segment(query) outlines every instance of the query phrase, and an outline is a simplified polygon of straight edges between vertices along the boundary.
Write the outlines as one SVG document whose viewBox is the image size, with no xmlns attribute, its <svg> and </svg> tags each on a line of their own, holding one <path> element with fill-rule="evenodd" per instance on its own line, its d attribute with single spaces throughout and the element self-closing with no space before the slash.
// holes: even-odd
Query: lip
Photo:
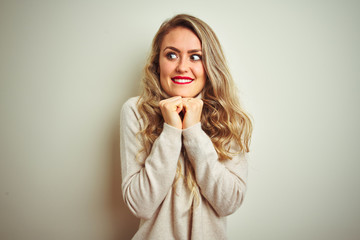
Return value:
<svg viewBox="0 0 360 240">
<path fill-rule="evenodd" d="M 190 77 L 184 76 L 176 76 L 170 79 L 174 82 L 172 83 L 179 84 L 190 84 L 194 79 Z"/>
</svg>

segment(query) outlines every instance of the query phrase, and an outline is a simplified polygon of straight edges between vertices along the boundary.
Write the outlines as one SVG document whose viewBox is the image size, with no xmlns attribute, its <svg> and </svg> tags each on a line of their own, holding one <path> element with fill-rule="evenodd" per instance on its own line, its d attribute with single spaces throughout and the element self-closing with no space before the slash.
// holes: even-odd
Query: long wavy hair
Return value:
<svg viewBox="0 0 360 240">
<path fill-rule="evenodd" d="M 201 119 L 201 127 L 210 138 L 218 155 L 220 161 L 231 159 L 236 154 L 249 152 L 249 147 L 252 130 L 252 124 L 248 115 L 241 106 L 237 95 L 236 88 L 228 67 L 219 41 L 212 29 L 204 22 L 196 17 L 184 14 L 181 14 L 165 21 L 160 27 L 153 40 L 151 51 L 144 69 L 144 75 L 142 81 L 142 91 L 137 104 L 140 116 L 143 124 L 138 136 L 143 145 L 142 153 L 149 154 L 153 144 L 162 131 L 164 121 L 159 106 L 159 101 L 169 97 L 163 90 L 160 84 L 159 67 L 159 57 L 161 44 L 166 34 L 176 27 L 184 27 L 190 30 L 199 38 L 202 48 L 202 60 L 207 76 L 206 84 L 201 92 L 201 96 L 204 103 Z M 176 175 L 174 185 L 180 177 L 184 178 L 187 186 L 197 203 L 199 202 L 199 192 L 195 177 L 194 170 L 183 147 L 184 161 L 184 166 L 181 165 L 179 161 Z M 239 147 L 236 152 L 230 152 L 230 144 L 235 144 Z M 182 166 L 185 170 L 183 175 Z"/>
</svg>

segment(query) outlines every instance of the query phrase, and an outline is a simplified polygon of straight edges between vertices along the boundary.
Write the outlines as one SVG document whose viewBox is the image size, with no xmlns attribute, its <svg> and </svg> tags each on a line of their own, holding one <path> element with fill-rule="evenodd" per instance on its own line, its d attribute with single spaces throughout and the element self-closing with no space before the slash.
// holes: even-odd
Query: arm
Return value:
<svg viewBox="0 0 360 240">
<path fill-rule="evenodd" d="M 136 161 L 136 156 L 142 147 L 136 135 L 140 128 L 139 116 L 136 108 L 135 99 L 131 99 L 124 104 L 121 112 L 120 129 L 120 147 L 121 155 L 122 183 L 123 197 L 125 202 L 133 214 L 140 218 L 149 219 L 157 209 L 165 197 L 172 185 L 176 172 L 177 164 L 181 149 L 181 130 L 165 124 L 162 132 L 154 143 L 150 154 L 147 156 L 141 154 Z"/>
<path fill-rule="evenodd" d="M 233 157 L 233 159 L 220 162 L 216 151 L 210 139 L 207 135 L 201 128 L 201 124 L 199 123 L 189 128 L 183 130 L 184 141 L 184 145 L 195 172 L 196 180 L 202 194 L 207 200 L 217 213 L 220 216 L 226 216 L 232 213 L 239 208 L 243 200 L 246 189 L 247 171 L 247 161 L 245 158 L 244 154 L 239 154 Z"/>
</svg>

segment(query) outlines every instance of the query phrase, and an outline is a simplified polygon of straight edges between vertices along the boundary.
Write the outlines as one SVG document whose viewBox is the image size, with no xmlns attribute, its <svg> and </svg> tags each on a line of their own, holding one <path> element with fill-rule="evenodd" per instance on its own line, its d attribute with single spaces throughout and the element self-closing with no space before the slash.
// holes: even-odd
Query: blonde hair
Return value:
<svg viewBox="0 0 360 240">
<path fill-rule="evenodd" d="M 195 17 L 184 14 L 180 14 L 164 22 L 160 27 L 153 40 L 152 45 L 151 52 L 144 69 L 144 76 L 142 80 L 142 92 L 138 101 L 137 105 L 143 124 L 142 128 L 138 134 L 140 137 L 144 147 L 140 152 L 150 153 L 152 145 L 162 131 L 164 121 L 159 106 L 159 101 L 169 97 L 162 89 L 160 83 L 160 79 L 158 71 L 159 67 L 159 57 L 161 44 L 166 34 L 176 27 L 184 27 L 194 32 L 201 42 L 202 48 L 202 60 L 207 76 L 206 84 L 201 93 L 204 104 L 202 112 L 201 123 L 202 128 L 211 139 L 220 161 L 232 158 L 233 154 L 249 152 L 249 147 L 252 130 L 252 124 L 250 119 L 239 103 L 235 85 L 229 70 L 219 41 L 212 29 L 203 21 Z M 182 176 L 182 167 L 179 161 L 175 183 L 180 177 L 184 177 L 192 196 L 199 203 L 199 190 L 195 179 L 194 170 L 187 157 L 185 149 L 183 147 L 184 159 L 185 176 Z M 239 146 L 239 152 L 230 152 L 230 146 L 233 142 Z"/>
</svg>

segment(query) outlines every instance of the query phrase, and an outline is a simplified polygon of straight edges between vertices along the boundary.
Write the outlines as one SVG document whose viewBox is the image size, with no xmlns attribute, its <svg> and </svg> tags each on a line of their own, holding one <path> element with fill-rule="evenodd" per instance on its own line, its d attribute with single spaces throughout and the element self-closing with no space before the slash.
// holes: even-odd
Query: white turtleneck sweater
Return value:
<svg viewBox="0 0 360 240">
<path fill-rule="evenodd" d="M 220 161 L 211 140 L 202 129 L 200 123 L 183 130 L 175 128 L 165 123 L 161 134 L 155 141 L 148 156 L 140 155 L 136 158 L 142 146 L 136 135 L 142 124 L 136 105 L 138 96 L 128 100 L 122 107 L 120 125 L 120 142 L 123 198 L 126 204 L 134 215 L 140 218 L 140 227 L 132 239 L 167 240 L 174 239 L 213 240 L 226 239 L 226 216 L 234 212 L 242 203 L 246 189 L 247 171 L 247 161 L 244 155 L 240 153 L 231 160 Z M 174 182 L 178 161 L 184 166 L 184 158 L 181 150 L 183 145 L 195 172 L 196 181 L 201 195 L 198 206 L 192 198 L 183 178 Z"/>
</svg>

